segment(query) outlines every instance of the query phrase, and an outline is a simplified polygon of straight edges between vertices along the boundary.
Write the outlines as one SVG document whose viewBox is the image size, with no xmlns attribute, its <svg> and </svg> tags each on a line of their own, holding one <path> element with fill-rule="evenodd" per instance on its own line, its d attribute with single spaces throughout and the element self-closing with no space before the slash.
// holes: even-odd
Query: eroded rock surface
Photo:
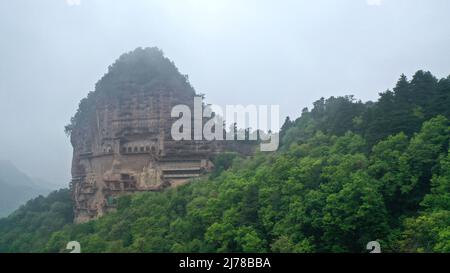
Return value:
<svg viewBox="0 0 450 273">
<path fill-rule="evenodd" d="M 72 178 L 71 188 L 74 201 L 75 222 L 80 223 L 99 217 L 116 207 L 116 197 L 121 194 L 143 191 L 154 191 L 183 183 L 208 171 L 213 167 L 211 159 L 226 148 L 225 141 L 174 141 L 170 134 L 172 125 L 175 119 L 170 117 L 172 107 L 179 104 L 188 105 L 192 110 L 195 92 L 187 80 L 186 76 L 181 75 L 173 64 L 156 48 L 139 49 L 123 55 L 109 68 L 108 73 L 97 83 L 95 91 L 90 93 L 87 98 L 82 100 L 78 111 L 66 129 L 70 134 L 73 147 Z"/>
</svg>

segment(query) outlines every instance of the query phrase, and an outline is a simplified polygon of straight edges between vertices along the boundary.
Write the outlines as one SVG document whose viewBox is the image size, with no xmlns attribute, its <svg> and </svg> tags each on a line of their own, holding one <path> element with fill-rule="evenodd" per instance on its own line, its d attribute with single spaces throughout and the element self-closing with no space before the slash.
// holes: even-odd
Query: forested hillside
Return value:
<svg viewBox="0 0 450 273">
<path fill-rule="evenodd" d="M 66 225 L 72 222 L 73 217 L 72 208 L 72 204 L 69 190 L 65 189 L 50 193 L 47 197 L 38 197 L 29 201 L 23 206 L 6 218 L 0 219 L 0 252 L 43 252 L 45 245 L 53 232 L 62 228 Z"/>
<path fill-rule="evenodd" d="M 242 158 L 233 154 L 225 154 L 216 159 L 216 172 L 193 183 L 162 192 L 145 193 L 119 198 L 118 211 L 88 223 L 79 225 L 66 224 L 69 218 L 67 207 L 70 203 L 66 198 L 54 200 L 50 197 L 37 203 L 31 202 L 8 218 L 0 221 L 0 252 L 61 252 L 68 241 L 80 241 L 83 252 L 365 252 L 366 242 L 378 240 L 384 252 L 450 252 L 450 77 L 438 80 L 429 72 L 418 71 L 410 81 L 403 75 L 393 90 L 381 93 L 378 102 L 361 103 L 350 96 L 317 100 L 311 110 L 304 109 L 301 118 L 291 121 L 288 117 L 281 130 L 282 144 L 278 152 L 256 154 L 250 158 Z"/>
</svg>

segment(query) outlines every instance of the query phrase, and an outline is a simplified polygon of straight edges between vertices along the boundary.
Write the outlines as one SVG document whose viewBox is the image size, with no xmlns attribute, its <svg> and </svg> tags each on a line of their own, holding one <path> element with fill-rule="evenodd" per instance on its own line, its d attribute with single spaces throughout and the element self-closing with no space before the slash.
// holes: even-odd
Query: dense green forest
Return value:
<svg viewBox="0 0 450 273">
<path fill-rule="evenodd" d="M 42 252 L 52 233 L 63 228 L 66 225 L 72 222 L 73 216 L 73 211 L 71 198 L 69 190 L 64 189 L 50 193 L 47 197 L 41 196 L 29 201 L 23 206 L 6 218 L 0 219 L 0 252 Z"/>
<path fill-rule="evenodd" d="M 351 96 L 319 99 L 311 110 L 305 108 L 299 118 L 292 121 L 287 117 L 280 133 L 282 142 L 279 151 L 272 153 L 258 153 L 248 159 L 234 154 L 224 154 L 216 158 L 216 171 L 210 175 L 192 183 L 162 192 L 151 192 L 125 196 L 118 200 L 118 210 L 97 220 L 78 225 L 70 224 L 72 214 L 69 194 L 66 189 L 31 201 L 7 218 L 0 220 L 0 252 L 62 252 L 69 241 L 80 241 L 83 252 L 365 252 L 366 242 L 378 240 L 384 252 L 450 252 L 450 77 L 438 80 L 430 72 L 418 71 L 410 81 L 402 75 L 393 90 L 381 93 L 378 101 L 365 103 L 356 100 Z"/>
</svg>

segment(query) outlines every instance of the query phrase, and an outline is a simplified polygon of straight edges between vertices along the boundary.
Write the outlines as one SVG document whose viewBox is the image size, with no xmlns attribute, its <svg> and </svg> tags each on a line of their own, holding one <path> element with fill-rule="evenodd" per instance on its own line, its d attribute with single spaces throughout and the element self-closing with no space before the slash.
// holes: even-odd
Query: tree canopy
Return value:
<svg viewBox="0 0 450 273">
<path fill-rule="evenodd" d="M 182 75 L 172 61 L 165 57 L 162 51 L 156 47 L 142 48 L 139 47 L 134 50 L 120 56 L 113 64 L 109 66 L 106 74 L 96 83 L 94 91 L 88 93 L 87 97 L 81 100 L 76 114 L 71 118 L 71 122 L 65 128 L 66 134 L 70 135 L 73 129 L 87 121 L 95 111 L 96 104 L 100 101 L 107 101 L 112 98 L 117 98 L 121 96 L 125 96 L 132 90 L 144 90 L 147 92 L 152 92 L 158 89 L 169 89 L 175 92 L 186 92 L 194 95 L 195 91 L 189 82 L 187 75 Z"/>
<path fill-rule="evenodd" d="M 402 75 L 393 91 L 382 92 L 377 102 L 362 103 L 351 96 L 317 100 L 312 110 L 304 109 L 302 116 L 295 120 L 287 119 L 282 128 L 282 145 L 279 151 L 272 153 L 257 153 L 247 159 L 235 154 L 223 154 L 215 160 L 216 168 L 214 172 L 189 184 L 161 192 L 150 192 L 124 196 L 119 199 L 117 211 L 94 221 L 77 225 L 68 223 L 70 202 L 66 197 L 59 199 L 52 195 L 32 201 L 13 215 L 0 221 L 0 252 L 61 252 L 69 241 L 75 240 L 81 243 L 83 252 L 365 252 L 365 246 L 370 241 L 379 240 L 384 252 L 450 252 L 450 103 L 450 78 L 438 80 L 428 72 L 418 71 L 410 82 Z"/>
</svg>

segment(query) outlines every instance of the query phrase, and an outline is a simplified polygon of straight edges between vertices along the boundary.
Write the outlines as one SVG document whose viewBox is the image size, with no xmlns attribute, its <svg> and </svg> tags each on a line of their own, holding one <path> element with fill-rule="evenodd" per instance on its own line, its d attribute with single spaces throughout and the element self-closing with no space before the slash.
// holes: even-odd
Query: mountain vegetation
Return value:
<svg viewBox="0 0 450 273">
<path fill-rule="evenodd" d="M 33 200 L 7 218 L 0 221 L 0 252 L 62 252 L 69 241 L 80 241 L 83 252 L 364 252 L 368 241 L 380 241 L 383 252 L 450 252 L 450 77 L 438 80 L 430 72 L 418 71 L 410 81 L 403 74 L 394 88 L 380 94 L 379 101 L 363 103 L 351 96 L 323 98 L 315 102 L 311 110 L 305 108 L 301 116 L 295 120 L 287 119 L 280 132 L 282 144 L 278 152 L 257 154 L 247 159 L 234 154 L 224 154 L 216 158 L 216 171 L 192 183 L 162 192 L 151 192 L 124 196 L 118 200 L 118 210 L 95 221 L 77 225 L 71 224 L 70 201 L 66 190 Z"/>
<path fill-rule="evenodd" d="M 78 126 L 82 126 L 89 120 L 89 116 L 95 113 L 96 106 L 99 101 L 105 101 L 127 95 L 126 91 L 142 89 L 149 90 L 157 90 L 158 88 L 169 89 L 179 92 L 186 92 L 195 94 L 193 87 L 189 84 L 188 76 L 180 73 L 174 63 L 163 54 L 162 50 L 155 47 L 150 47 L 146 48 L 138 48 L 122 55 L 108 68 L 108 72 L 95 84 L 95 91 L 89 92 L 87 96 L 80 101 L 76 114 L 71 118 L 71 122 L 65 128 L 66 135 L 70 135 L 73 130 Z"/>
<path fill-rule="evenodd" d="M 40 196 L 29 201 L 13 213 L 6 218 L 0 219 L 0 252 L 43 252 L 46 244 L 52 233 L 63 228 L 66 225 L 72 222 L 73 216 L 71 199 L 69 190 L 65 189 L 50 193 L 47 197 Z"/>
</svg>

